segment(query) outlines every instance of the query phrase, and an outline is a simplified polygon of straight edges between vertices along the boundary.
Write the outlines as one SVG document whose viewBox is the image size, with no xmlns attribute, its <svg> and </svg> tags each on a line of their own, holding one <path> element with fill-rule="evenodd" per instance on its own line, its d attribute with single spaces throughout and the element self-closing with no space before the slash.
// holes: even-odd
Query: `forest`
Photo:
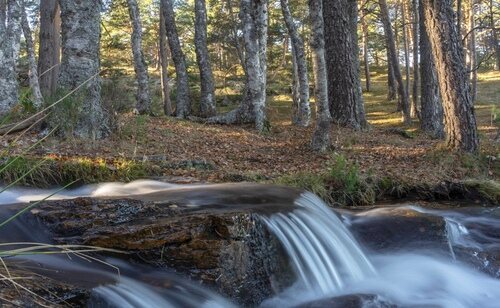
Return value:
<svg viewBox="0 0 500 308">
<path fill-rule="evenodd" d="M 434 306 L 439 307 L 493 307 L 500 291 L 500 181 L 500 1 L 491 0 L 0 0 L 0 302 L 9 306 L 178 307 L 364 307 Z M 420 280 L 444 291 L 434 298 L 410 279 L 401 281 L 407 292 L 396 288 L 397 273 L 404 270 L 407 275 L 424 275 L 434 266 L 439 269 Z M 459 294 L 480 285 L 487 297 L 475 293 Z M 67 279 L 91 273 L 87 282 Z M 470 284 L 452 287 L 454 276 Z M 56 263 L 66 278 L 50 273 Z M 437 255 L 434 259 L 420 255 L 426 249 Z M 86 261 L 94 263 L 91 272 L 84 270 Z M 450 257 L 460 265 L 446 265 Z M 38 255 L 56 255 L 45 260 Z M 51 280 L 45 286 L 40 277 Z"/>
</svg>

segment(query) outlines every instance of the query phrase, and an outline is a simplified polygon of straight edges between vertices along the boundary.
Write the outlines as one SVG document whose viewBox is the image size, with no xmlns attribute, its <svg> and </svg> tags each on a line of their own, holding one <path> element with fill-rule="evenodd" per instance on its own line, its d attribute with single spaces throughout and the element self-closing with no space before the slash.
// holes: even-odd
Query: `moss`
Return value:
<svg viewBox="0 0 500 308">
<path fill-rule="evenodd" d="M 100 159 L 93 160 L 85 158 L 63 159 L 48 158 L 12 157 L 3 158 L 0 167 L 0 180 L 8 183 L 12 183 L 18 181 L 17 185 L 31 186 L 44 188 L 56 185 L 61 186 L 76 181 L 81 184 L 96 183 L 110 181 L 121 181 L 126 182 L 138 179 L 150 175 L 157 175 L 153 167 L 145 163 L 120 159 L 112 161 L 108 161 Z"/>
<path fill-rule="evenodd" d="M 469 189 L 473 189 L 477 191 L 486 199 L 491 201 L 496 204 L 500 204 L 500 182 L 493 180 L 482 180 L 472 179 L 470 180 L 465 180 L 464 185 Z"/>
</svg>

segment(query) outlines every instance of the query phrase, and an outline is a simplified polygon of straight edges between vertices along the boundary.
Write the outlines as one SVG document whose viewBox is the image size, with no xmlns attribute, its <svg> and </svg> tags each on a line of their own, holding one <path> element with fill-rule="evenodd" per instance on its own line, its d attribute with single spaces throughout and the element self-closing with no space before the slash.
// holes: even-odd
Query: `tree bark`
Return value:
<svg viewBox="0 0 500 308">
<path fill-rule="evenodd" d="M 298 31 L 297 27 L 290 11 L 288 0 L 281 0 L 281 6 L 282 12 L 294 52 L 292 53 L 297 70 L 295 75 L 298 81 L 298 94 L 297 111 L 296 124 L 305 127 L 309 126 L 311 118 L 309 84 L 307 63 L 305 53 L 304 43 Z"/>
<path fill-rule="evenodd" d="M 127 0 L 130 19 L 132 26 L 132 34 L 131 39 L 134 62 L 134 68 L 138 85 L 136 96 L 136 111 L 140 114 L 147 114 L 151 113 L 151 97 L 149 87 L 149 80 L 148 67 L 143 54 L 142 43 L 142 24 L 138 4 L 136 0 Z"/>
<path fill-rule="evenodd" d="M 386 0 L 379 0 L 380 9 L 380 13 L 383 24 L 386 39 L 386 43 L 388 47 L 390 60 L 397 85 L 399 105 L 402 109 L 403 117 L 403 121 L 405 125 L 411 124 L 411 120 L 410 107 L 407 90 L 403 82 L 396 50 L 396 46 L 392 29 Z"/>
<path fill-rule="evenodd" d="M 29 77 L 30 87 L 32 92 L 33 98 L 33 104 L 36 109 L 38 109 L 42 106 L 43 102 L 43 98 L 41 93 L 37 71 L 38 71 L 37 64 L 35 56 L 34 45 L 31 31 L 29 23 L 26 12 L 24 1 L 21 1 L 22 5 L 21 10 L 22 17 L 21 22 L 22 27 L 26 43 L 26 51 L 28 56 L 29 68 Z"/>
<path fill-rule="evenodd" d="M 4 15 L 5 23 L 1 25 L 0 32 L 0 116 L 4 116 L 11 111 L 12 107 L 18 103 L 19 95 L 18 91 L 19 87 L 17 79 L 18 76 L 16 67 L 19 56 L 20 48 L 21 22 L 21 8 L 17 0 L 8 0 L 6 3 L 5 8 L 3 8 L 4 13 L 0 15 Z"/>
<path fill-rule="evenodd" d="M 371 91 L 371 84 L 370 67 L 368 50 L 368 27 L 366 19 L 368 18 L 368 10 L 364 8 L 363 13 L 363 17 L 361 18 L 362 28 L 363 37 L 362 38 L 363 49 L 364 67 L 365 76 L 366 84 L 366 91 L 369 92 Z"/>
<path fill-rule="evenodd" d="M 421 73 L 421 108 L 420 125 L 422 130 L 434 138 L 439 139 L 444 138 L 443 109 L 440 99 L 439 88 L 437 77 L 436 66 L 435 66 L 429 39 L 425 26 L 425 16 L 423 12 L 422 0 L 420 0 L 419 3 L 420 19 L 419 23 L 420 37 L 419 46 L 421 63 L 420 67 Z"/>
<path fill-rule="evenodd" d="M 41 91 L 45 98 L 47 98 L 54 95 L 57 88 L 57 83 L 60 71 L 61 41 L 61 22 L 59 0 L 41 0 L 40 5 L 40 22 L 39 45 L 38 73 Z"/>
<path fill-rule="evenodd" d="M 325 35 L 323 11 L 323 4 L 322 0 L 309 0 L 309 11 L 312 31 L 311 38 L 311 45 L 313 56 L 313 66 L 315 85 L 315 99 L 317 107 L 317 118 L 316 125 L 312 140 L 312 147 L 313 151 L 324 152 L 330 147 L 330 139 L 331 119 L 328 100 L 328 78 L 326 68 L 325 45 Z"/>
<path fill-rule="evenodd" d="M 419 66 L 419 9 L 418 0 L 412 0 L 413 20 L 413 76 L 412 99 L 412 116 L 419 116 L 419 112 L 418 107 L 420 75 Z"/>
<path fill-rule="evenodd" d="M 387 99 L 390 101 L 397 99 L 397 83 L 395 79 L 393 66 L 390 54 L 389 48 L 390 47 L 386 46 L 387 59 L 388 75 L 388 88 Z"/>
<path fill-rule="evenodd" d="M 500 71 L 500 47 L 499 42 L 498 33 L 496 28 L 494 10 L 493 12 L 494 7 L 493 0 L 489 0 L 489 8 L 490 14 L 489 14 L 491 30 L 492 34 L 492 42 L 495 54 L 495 60 L 496 58 L 495 65 L 495 69 L 499 71 Z"/>
<path fill-rule="evenodd" d="M 425 23 L 431 44 L 437 70 L 441 96 L 443 102 L 447 145 L 453 149 L 471 153 L 476 153 L 479 149 L 479 143 L 474 108 L 472 103 L 469 83 L 464 62 L 462 41 L 453 18 L 454 18 L 453 5 L 452 0 L 422 0 L 425 18 Z"/>
<path fill-rule="evenodd" d="M 196 54 L 200 75 L 201 84 L 200 107 L 200 112 L 202 117 L 209 117 L 216 114 L 215 89 L 214 79 L 210 62 L 207 44 L 207 17 L 206 4 L 205 0 L 195 0 L 195 38 Z"/>
<path fill-rule="evenodd" d="M 326 35 L 325 40 L 328 81 L 330 111 L 334 122 L 340 125 L 358 130 L 366 127 L 367 123 L 364 110 L 359 72 L 360 70 L 359 63 L 357 37 L 357 2 L 353 0 L 343 0 L 335 1 L 323 0 L 323 6 L 324 26 Z"/>
<path fill-rule="evenodd" d="M 60 2 L 62 25 L 62 42 L 63 48 L 60 73 L 58 85 L 65 93 L 76 88 L 87 81 L 86 85 L 73 96 L 70 107 L 76 118 L 71 120 L 64 103 L 57 105 L 55 109 L 60 109 L 60 117 L 54 120 L 68 119 L 64 125 L 72 125 L 66 129 L 72 130 L 73 135 L 79 138 L 92 139 L 100 139 L 106 137 L 109 133 L 108 119 L 101 105 L 101 81 L 99 77 L 100 67 L 100 27 L 102 3 L 100 0 L 90 0 L 88 1 L 64 1 Z M 61 133 L 68 133 L 67 130 Z M 69 122 L 74 119 L 74 123 Z"/>
<path fill-rule="evenodd" d="M 176 92 L 176 116 L 179 118 L 185 118 L 191 114 L 191 97 L 186 62 L 179 38 L 176 25 L 174 9 L 172 0 L 161 0 L 163 4 L 165 20 L 167 35 L 170 47 L 172 58 L 175 66 L 176 74 L 176 83 L 177 87 Z"/>
<path fill-rule="evenodd" d="M 160 0 L 160 9 L 159 16 L 160 14 L 159 35 L 159 47 L 161 70 L 161 80 L 162 96 L 163 106 L 164 112 L 166 116 L 170 116 L 173 114 L 172 103 L 170 97 L 169 81 L 168 72 L 168 66 L 169 62 L 168 57 L 168 46 L 164 13 L 164 9 L 163 8 L 164 2 Z"/>
</svg>

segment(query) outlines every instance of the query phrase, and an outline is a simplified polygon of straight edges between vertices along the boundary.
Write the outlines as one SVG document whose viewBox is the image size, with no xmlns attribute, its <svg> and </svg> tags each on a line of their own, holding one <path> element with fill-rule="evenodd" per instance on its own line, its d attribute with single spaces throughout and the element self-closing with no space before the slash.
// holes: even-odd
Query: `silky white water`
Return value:
<svg viewBox="0 0 500 308">
<path fill-rule="evenodd" d="M 296 276 L 295 284 L 262 303 L 267 307 L 290 307 L 304 302 L 351 294 L 376 294 L 380 300 L 403 306 L 459 308 L 464 307 L 500 307 L 500 281 L 456 260 L 455 249 L 466 249 L 476 252 L 486 252 L 500 248 L 500 238 L 495 234 L 500 234 L 500 220 L 495 216 L 448 211 L 429 210 L 414 206 L 405 208 L 443 218 L 446 224 L 446 234 L 452 256 L 433 249 L 426 250 L 409 248 L 403 253 L 369 251 L 360 245 L 349 230 L 352 217 L 368 219 L 389 213 L 393 208 L 372 210 L 343 216 L 346 226 L 326 204 L 313 194 L 304 193 L 295 202 L 291 210 L 260 216 L 274 235 L 278 238 L 287 254 Z M 189 283 L 176 290 L 166 290 L 123 275 L 115 279 L 116 283 L 107 284 L 94 288 L 94 294 L 105 301 L 108 306 L 117 307 L 231 307 L 233 304 L 193 283 Z M 54 198 L 63 198 L 85 196 L 102 197 L 139 195 L 145 193 L 179 189 L 176 185 L 150 181 L 142 181 L 129 184 L 112 183 L 88 186 L 79 189 L 60 192 Z M 53 191 L 22 189 L 13 189 L 0 194 L 0 204 L 34 201 L 42 199 Z"/>
</svg>

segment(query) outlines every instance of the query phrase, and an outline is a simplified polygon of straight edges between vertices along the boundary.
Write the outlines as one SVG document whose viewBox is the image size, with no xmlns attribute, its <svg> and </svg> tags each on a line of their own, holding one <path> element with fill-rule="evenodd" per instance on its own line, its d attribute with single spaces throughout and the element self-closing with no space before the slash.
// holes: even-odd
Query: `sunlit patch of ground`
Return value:
<svg viewBox="0 0 500 308">
<path fill-rule="evenodd" d="M 417 119 L 409 128 L 403 126 L 400 112 L 396 112 L 396 102 L 386 100 L 386 75 L 375 70 L 372 77 L 372 91 L 364 94 L 367 118 L 372 128 L 368 131 L 359 132 L 337 127 L 332 128 L 333 151 L 323 154 L 312 153 L 309 148 L 314 125 L 308 128 L 291 126 L 291 97 L 286 93 L 270 95 L 268 102 L 268 115 L 271 125 L 270 131 L 259 135 L 251 125 L 229 126 L 208 125 L 164 117 L 137 117 L 130 113 L 119 116 L 117 121 L 118 131 L 108 140 L 91 142 L 50 140 L 37 149 L 35 154 L 43 156 L 48 153 L 57 153 L 63 156 L 75 156 L 108 159 L 116 158 L 129 159 L 151 156 L 163 156 L 168 163 L 190 160 L 206 161 L 215 166 L 215 170 L 199 170 L 195 168 L 173 169 L 162 164 L 158 164 L 164 175 L 192 176 L 213 182 L 228 181 L 228 175 L 242 175 L 248 178 L 273 178 L 302 171 L 320 172 L 328 168 L 334 155 L 341 154 L 360 167 L 360 173 L 370 173 L 380 177 L 388 177 L 408 183 L 437 182 L 448 180 L 457 180 L 471 177 L 493 179 L 498 179 L 500 158 L 494 161 L 486 157 L 498 157 L 499 147 L 493 140 L 498 130 L 498 124 L 493 115 L 500 101 L 500 72 L 480 74 L 476 111 L 481 140 L 482 154 L 480 158 L 457 155 L 443 149 L 440 140 L 434 140 L 419 131 Z M 228 111 L 236 107 L 239 102 L 237 96 L 232 96 L 233 102 L 228 106 L 219 107 L 219 111 Z M 15 150 L 20 151 L 37 140 L 34 135 Z M 275 91 L 278 87 L 274 85 L 269 91 Z"/>
</svg>

